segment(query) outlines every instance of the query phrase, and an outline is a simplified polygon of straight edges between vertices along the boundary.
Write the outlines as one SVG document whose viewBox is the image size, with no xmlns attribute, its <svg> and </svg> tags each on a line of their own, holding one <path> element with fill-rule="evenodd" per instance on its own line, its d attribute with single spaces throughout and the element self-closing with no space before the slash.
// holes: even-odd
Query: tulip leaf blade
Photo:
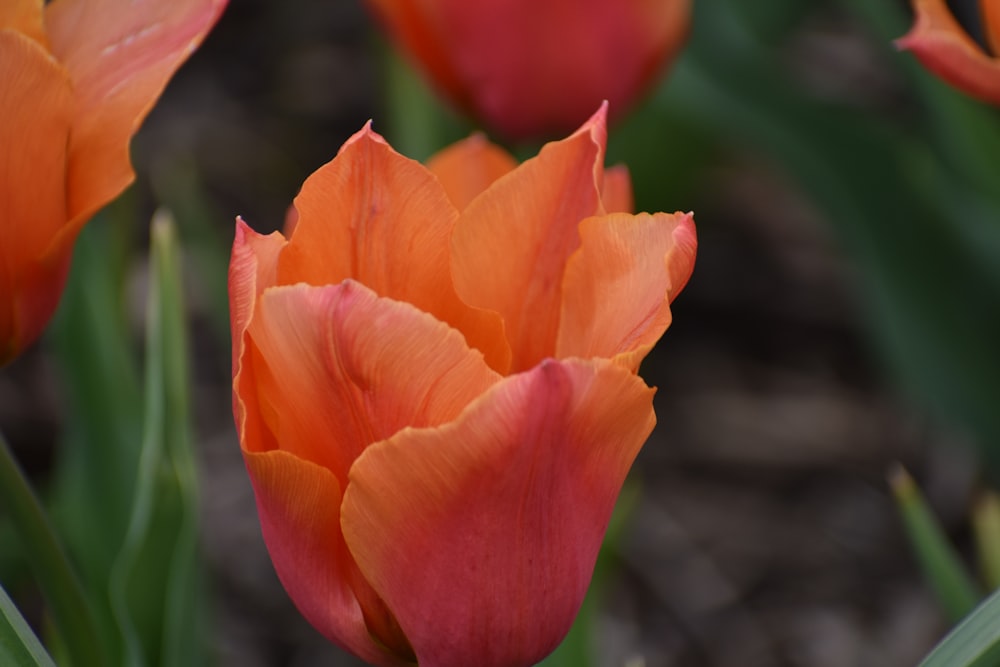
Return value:
<svg viewBox="0 0 1000 667">
<path fill-rule="evenodd" d="M 55 667 L 55 664 L 3 588 L 0 586 L 0 664 L 6 665 L 10 667 Z"/>
<path fill-rule="evenodd" d="M 147 309 L 146 376 L 144 422 L 131 516 L 122 548 L 116 559 L 109 588 L 114 613 L 124 640 L 124 663 L 132 665 L 154 664 L 172 667 L 206 664 L 201 620 L 200 573 L 197 564 L 196 482 L 191 448 L 186 335 L 178 250 L 173 222 L 166 213 L 155 215 L 151 230 L 151 265 Z"/>
<path fill-rule="evenodd" d="M 914 481 L 902 467 L 897 466 L 890 472 L 889 481 L 909 539 L 926 578 L 939 602 L 952 622 L 956 622 L 968 614 L 976 605 L 981 597 L 978 590 Z"/>
<path fill-rule="evenodd" d="M 919 665 L 919 667 L 992 667 L 1000 662 L 1000 591 L 996 591 L 985 600 L 944 638 Z"/>
</svg>

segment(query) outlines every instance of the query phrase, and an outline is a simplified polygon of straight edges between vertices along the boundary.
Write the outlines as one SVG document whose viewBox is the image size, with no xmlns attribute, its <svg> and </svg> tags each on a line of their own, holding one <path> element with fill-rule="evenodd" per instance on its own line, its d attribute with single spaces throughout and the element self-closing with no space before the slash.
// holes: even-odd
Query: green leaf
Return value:
<svg viewBox="0 0 1000 667">
<path fill-rule="evenodd" d="M 54 663 L 3 588 L 0 586 L 0 664 L 10 667 L 56 667 Z"/>
<path fill-rule="evenodd" d="M 132 510 L 124 543 L 113 568 L 110 586 L 111 603 L 125 642 L 124 665 L 156 664 L 165 667 L 186 667 L 207 663 L 204 636 L 202 588 L 197 553 L 197 489 L 190 426 L 188 362 L 179 252 L 173 220 L 166 213 L 158 213 L 152 222 L 150 282 L 147 311 L 146 372 L 144 423 Z"/>
<path fill-rule="evenodd" d="M 994 667 L 1000 663 L 1000 590 L 990 596 L 945 637 L 921 663 L 918 667 Z"/>
<path fill-rule="evenodd" d="M 925 576 L 948 617 L 954 622 L 962 618 L 974 608 L 980 598 L 980 594 L 959 557 L 945 535 L 939 523 L 927 505 L 915 483 L 902 467 L 897 466 L 890 474 L 889 480 L 909 538 Z"/>
</svg>

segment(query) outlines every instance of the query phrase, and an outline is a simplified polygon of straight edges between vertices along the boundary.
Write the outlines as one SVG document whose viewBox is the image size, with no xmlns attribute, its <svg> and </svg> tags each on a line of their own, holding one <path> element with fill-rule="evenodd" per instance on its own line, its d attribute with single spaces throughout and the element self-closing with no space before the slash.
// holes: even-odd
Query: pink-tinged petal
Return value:
<svg viewBox="0 0 1000 667">
<path fill-rule="evenodd" d="M 49 247 L 66 220 L 65 169 L 72 114 L 71 84 L 65 72 L 38 42 L 19 32 L 0 30 L 0 130 L 0 306 L 0 366 L 6 363 L 39 335 L 51 316 L 59 300 L 69 263 L 69 251 L 53 253 Z"/>
<path fill-rule="evenodd" d="M 240 426 L 244 449 L 253 452 L 276 447 L 331 470 L 343 487 L 352 463 L 371 443 L 387 438 L 403 428 L 433 426 L 454 419 L 467 405 L 500 378 L 486 365 L 480 352 L 470 349 L 459 332 L 405 303 L 379 297 L 363 285 L 347 280 L 342 284 L 317 287 L 302 284 L 267 289 L 259 298 L 247 330 L 246 348 L 235 390 L 247 413 L 256 412 L 261 422 Z M 253 378 L 243 378 L 242 370 L 251 363 Z"/>
<path fill-rule="evenodd" d="M 432 156 L 426 163 L 427 168 L 437 176 L 452 203 L 460 212 L 477 196 L 484 191 L 494 182 L 517 167 L 517 161 L 507 152 L 489 141 L 481 134 L 476 134 L 446 148 Z"/>
<path fill-rule="evenodd" d="M 230 261 L 228 283 L 230 303 L 230 317 L 233 361 L 232 370 L 235 377 L 239 369 L 239 361 L 242 354 L 244 333 L 251 319 L 256 301 L 265 288 L 276 285 L 278 255 L 286 242 L 283 236 L 276 232 L 269 235 L 261 235 L 252 230 L 241 218 L 237 218 L 236 232 Z"/>
<path fill-rule="evenodd" d="M 616 165 L 605 170 L 604 175 L 604 182 L 601 196 L 604 209 L 607 213 L 632 213 L 634 209 L 634 200 L 631 179 L 628 169 L 625 165 Z"/>
<path fill-rule="evenodd" d="M 283 451 L 245 452 L 245 461 L 254 488 L 263 536 L 279 579 L 303 616 L 328 639 L 372 664 L 390 666 L 412 664 L 394 655 L 386 647 L 387 641 L 377 641 L 375 637 L 386 637 L 385 627 L 396 625 L 382 603 L 361 576 L 344 542 L 340 526 L 341 491 L 336 477 L 328 470 Z M 388 639 L 399 641 L 397 625 L 396 634 Z M 403 652 L 408 651 L 403 637 Z M 366 609 L 359 600 L 367 601 Z"/>
<path fill-rule="evenodd" d="M 463 210 L 452 237 L 452 271 L 459 296 L 470 305 L 501 313 L 512 353 L 511 371 L 516 372 L 530 368 L 554 353 L 558 325 L 560 290 L 565 263 L 579 244 L 578 225 L 584 218 L 601 213 L 600 188 L 603 184 L 603 162 L 606 137 L 606 104 L 578 131 L 567 139 L 545 145 L 536 158 L 527 161 L 497 181 Z"/>
<path fill-rule="evenodd" d="M 396 616 L 421 665 L 432 667 L 505 667 L 534 664 L 552 650 L 564 636 L 581 604 L 613 505 L 630 466 L 654 424 L 651 389 L 630 372 L 610 361 L 546 361 L 530 371 L 507 378 L 471 405 L 458 420 L 435 429 L 409 429 L 369 448 L 354 465 L 344 499 L 341 522 L 346 542 L 362 573 Z"/>
<path fill-rule="evenodd" d="M 69 187 L 69 223 L 66 233 L 71 236 L 98 209 L 119 194 L 134 178 L 129 158 L 129 141 L 175 71 L 197 46 L 217 19 L 225 5 L 225 0 L 55 0 L 46 6 L 46 25 L 53 54 L 67 68 L 73 81 L 76 100 L 76 117 L 70 148 Z"/>
<path fill-rule="evenodd" d="M 913 0 L 916 19 L 911 31 L 896 41 L 896 47 L 910 51 L 930 70 L 964 92 L 989 103 L 1000 105 L 1000 60 L 986 54 L 965 31 L 953 16 L 945 0 Z"/>
<path fill-rule="evenodd" d="M 4 0 L 0 5 L 0 30 L 10 30 L 21 33 L 39 43 L 39 45 L 47 49 L 48 45 L 43 19 L 43 0 Z"/>
<path fill-rule="evenodd" d="M 586 219 L 580 226 L 582 246 L 570 259 L 566 269 L 557 353 L 557 357 L 620 357 L 619 362 L 634 371 L 671 322 L 670 303 L 685 285 L 693 269 L 697 244 L 692 214 L 644 214 L 632 215 L 619 213 Z"/>
<path fill-rule="evenodd" d="M 449 262 L 449 239 L 458 214 L 437 179 L 422 165 L 398 154 L 369 125 L 346 142 L 337 157 L 308 178 L 294 203 L 298 215 L 289 244 L 279 260 L 278 282 L 285 285 L 301 281 L 314 285 L 335 284 L 349 277 L 366 285 L 380 295 L 410 303 L 461 330 L 472 346 L 482 351 L 491 366 L 503 372 L 509 365 L 509 353 L 499 315 L 468 307 L 458 297 L 452 284 Z"/>
</svg>

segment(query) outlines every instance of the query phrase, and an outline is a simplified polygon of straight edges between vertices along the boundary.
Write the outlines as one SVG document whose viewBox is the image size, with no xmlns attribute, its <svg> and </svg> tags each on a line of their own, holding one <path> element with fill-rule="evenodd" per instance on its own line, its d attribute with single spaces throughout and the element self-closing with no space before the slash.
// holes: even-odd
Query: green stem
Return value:
<svg viewBox="0 0 1000 667">
<path fill-rule="evenodd" d="M 106 665 L 97 638 L 96 624 L 82 587 L 39 501 L 15 459 L 5 438 L 0 432 L 0 498 L 29 557 L 29 563 L 50 606 L 54 624 L 74 664 L 83 665 Z"/>
</svg>

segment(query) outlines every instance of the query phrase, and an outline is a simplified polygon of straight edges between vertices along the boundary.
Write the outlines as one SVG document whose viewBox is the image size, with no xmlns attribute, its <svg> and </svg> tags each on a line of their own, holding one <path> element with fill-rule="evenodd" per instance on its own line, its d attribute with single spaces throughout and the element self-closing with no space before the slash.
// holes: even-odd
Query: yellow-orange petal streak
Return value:
<svg viewBox="0 0 1000 667">
<path fill-rule="evenodd" d="M 965 31 L 953 16 L 945 0 L 912 0 L 917 18 L 909 33 L 896 41 L 897 47 L 909 50 L 929 69 L 968 94 L 993 104 L 1000 105 L 1000 59 L 989 56 Z"/>
<path fill-rule="evenodd" d="M 368 125 L 345 143 L 337 157 L 308 178 L 294 203 L 298 214 L 290 241 L 279 261 L 278 280 L 282 285 L 302 281 L 315 285 L 336 283 L 349 277 L 362 283 L 380 295 L 408 302 L 461 330 L 473 346 L 482 351 L 490 365 L 503 372 L 509 364 L 509 354 L 499 316 L 471 308 L 459 299 L 452 284 L 449 263 L 449 238 L 458 215 L 437 179 L 422 165 L 397 153 Z"/>
<path fill-rule="evenodd" d="M 0 126 L 0 228 L 4 232 L 0 244 L 0 365 L 4 364 L 40 333 L 58 303 L 70 255 L 45 256 L 50 240 L 64 222 L 66 213 L 66 186 L 64 166 L 72 116 L 72 92 L 67 75 L 38 42 L 23 34 L 9 30 L 0 30 Z"/>
<path fill-rule="evenodd" d="M 533 664 L 552 650 L 568 629 L 586 591 L 606 525 L 628 469 L 655 422 L 652 409 L 652 391 L 640 379 L 611 361 L 547 361 L 528 372 L 508 377 L 469 407 L 457 421 L 434 429 L 410 429 L 369 448 L 352 469 L 340 519 L 346 541 L 362 573 L 395 614 L 420 663 L 437 667 L 504 667 Z"/>
<path fill-rule="evenodd" d="M 43 0 L 4 0 L 0 5 L 0 30 L 8 29 L 24 34 L 39 43 L 42 47 L 47 48 L 48 43 L 43 22 Z"/>
<path fill-rule="evenodd" d="M 258 301 L 247 331 L 252 344 L 243 356 L 251 355 L 255 382 L 237 381 L 236 390 L 248 411 L 258 410 L 274 442 L 283 450 L 330 469 L 345 486 L 349 467 L 367 446 L 409 426 L 432 426 L 454 419 L 466 405 L 500 378 L 484 362 L 481 354 L 469 348 L 460 333 L 410 305 L 376 296 L 370 289 L 351 280 L 338 285 L 315 287 L 302 284 L 266 289 Z M 244 450 L 253 451 L 270 444 L 243 437 Z"/>
<path fill-rule="evenodd" d="M 475 134 L 467 139 L 457 142 L 433 155 L 426 163 L 427 168 L 437 176 L 452 203 L 460 212 L 476 197 L 502 176 L 513 170 L 517 165 L 516 160 L 507 152 L 491 142 L 482 134 Z"/>
<path fill-rule="evenodd" d="M 245 452 L 245 461 L 254 489 L 264 539 L 280 580 L 303 616 L 331 641 L 375 665 L 396 666 L 407 664 L 391 654 L 373 638 L 378 630 L 365 619 L 373 614 L 365 609 L 359 599 L 377 601 L 377 597 L 360 575 L 344 543 L 340 525 L 341 490 L 336 478 L 329 470 L 282 451 Z"/>
<path fill-rule="evenodd" d="M 692 216 L 688 214 L 619 214 L 586 219 L 580 226 L 582 245 L 569 261 L 565 275 L 559 335 L 556 357 L 610 358 L 623 355 L 620 361 L 634 371 L 671 322 L 669 303 L 685 285 L 693 269 L 697 245 Z"/>
<path fill-rule="evenodd" d="M 129 159 L 129 141 L 175 71 L 197 46 L 214 23 L 226 4 L 225 0 L 144 0 L 140 2 L 122 2 L 118 0 L 55 0 L 46 6 L 46 21 L 52 52 L 71 74 L 76 98 L 76 117 L 70 150 L 69 181 L 69 221 L 63 233 L 71 242 L 79 228 L 95 211 L 120 193 L 134 178 Z"/>
<path fill-rule="evenodd" d="M 606 137 L 606 108 L 605 104 L 598 113 L 570 138 L 545 145 L 537 157 L 527 161 L 497 181 L 463 210 L 452 236 L 452 271 L 458 294 L 466 303 L 500 313 L 504 320 L 512 354 L 511 370 L 515 372 L 530 368 L 554 353 L 559 313 L 560 287 L 566 261 L 579 244 L 577 226 L 584 218 L 601 213 L 600 189 L 603 185 L 603 162 Z"/>
</svg>

